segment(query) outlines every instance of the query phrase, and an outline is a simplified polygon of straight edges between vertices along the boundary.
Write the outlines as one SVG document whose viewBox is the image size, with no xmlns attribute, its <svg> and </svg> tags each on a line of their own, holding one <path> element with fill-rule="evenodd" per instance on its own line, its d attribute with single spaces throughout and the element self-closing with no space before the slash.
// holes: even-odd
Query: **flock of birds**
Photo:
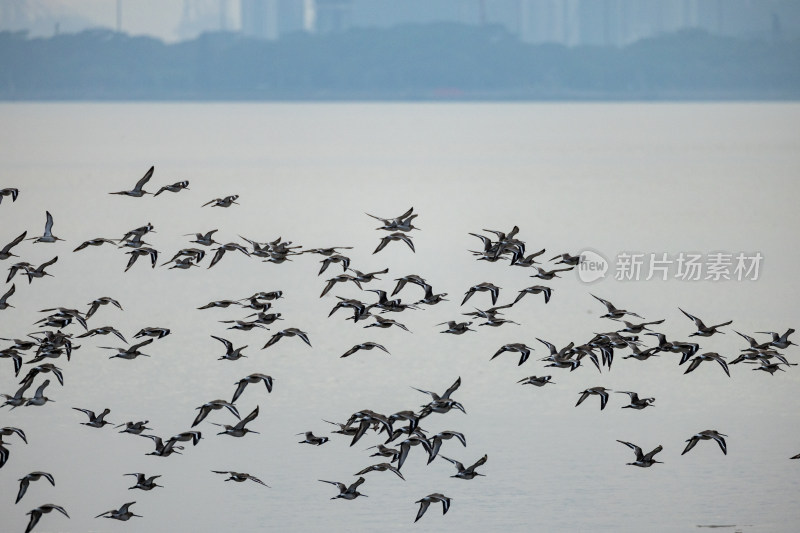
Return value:
<svg viewBox="0 0 800 533">
<path fill-rule="evenodd" d="M 199 268 L 208 252 L 215 252 L 206 269 L 220 263 L 226 252 L 235 252 L 278 264 L 308 253 L 322 257 L 319 277 L 336 263 L 343 271 L 325 281 L 319 298 L 349 282 L 373 297 L 362 299 L 337 296 L 328 318 L 342 310 L 353 314 L 346 318 L 367 328 L 410 330 L 405 324 L 386 315 L 433 306 L 447 300 L 448 293 L 437 292 L 422 276 L 411 274 L 395 279 L 392 292 L 364 287 L 388 273 L 389 269 L 365 273 L 351 267 L 346 246 L 307 249 L 280 238 L 264 243 L 242 237 L 244 242 L 215 242 L 216 229 L 189 235 L 195 238 L 161 265 L 174 269 Z M 545 347 L 544 366 L 572 372 L 589 362 L 599 371 L 611 368 L 616 355 L 641 361 L 671 353 L 677 355 L 677 364 L 692 373 L 704 362 L 715 361 L 729 377 L 731 364 L 748 363 L 771 375 L 793 366 L 781 351 L 795 344 L 788 338 L 795 330 L 757 332 L 770 337 L 761 339 L 736 331 L 748 344 L 731 360 L 690 340 L 668 340 L 664 334 L 649 328 L 664 323 L 663 319 L 646 321 L 639 315 L 592 294 L 606 310 L 608 331 L 559 347 L 543 339 L 536 339 Z M 474 480 L 489 459 L 485 452 L 470 464 L 448 457 L 459 449 L 454 443 L 467 447 L 466 435 L 451 429 L 434 433 L 424 429 L 427 417 L 467 410 L 454 396 L 461 385 L 460 377 L 441 393 L 414 388 L 429 399 L 421 406 L 386 414 L 366 409 L 348 415 L 343 422 L 324 421 L 336 427 L 331 434 L 343 436 L 352 447 L 369 432 L 383 441 L 370 447 L 379 461 L 355 473 L 356 482 L 318 480 L 335 486 L 338 492 L 331 499 L 353 500 L 365 495 L 359 491 L 370 472 L 388 472 L 405 481 L 402 468 L 413 448 L 424 450 L 428 465 L 438 458 L 455 466 L 454 479 Z M 16 391 L 2 394 L 7 408 L 43 406 L 53 401 L 45 395 L 50 382 L 45 373 L 64 385 L 63 359 L 69 361 L 73 351 L 80 348 L 75 340 L 101 336 L 116 339 L 126 346 L 97 346 L 114 352 L 109 357 L 130 360 L 149 356 L 140 350 L 171 334 L 169 327 L 146 326 L 132 336 L 139 341 L 131 344 L 115 326 L 89 327 L 89 321 L 109 305 L 124 310 L 120 301 L 104 295 L 89 302 L 86 311 L 62 306 L 43 309 L 44 316 L 36 322 L 39 330 L 3 340 L 12 343 L 0 350 L 0 358 L 11 359 L 15 378 L 30 364 Z M 213 411 L 226 412 L 231 424 L 212 422 L 221 429 L 216 434 L 237 438 L 259 433 L 247 426 L 259 417 L 258 404 L 243 418 L 236 403 L 246 394 L 250 399 L 273 391 L 273 377 L 255 372 L 237 381 L 230 400 L 216 399 L 201 404 L 189 428 L 168 438 L 152 434 L 147 420 L 129 421 L 116 425 L 104 418 L 112 412 L 108 407 L 98 412 L 82 407 L 71 408 L 85 415 L 82 424 L 97 430 L 113 424 L 120 432 L 151 439 L 153 450 L 146 454 L 161 457 L 183 453 L 190 442 L 195 447 L 204 437 L 199 427 Z M 529 254 L 516 226 L 509 232 L 485 230 L 486 234 L 470 233 L 481 242 L 480 249 L 470 251 L 477 260 L 492 262 L 508 261 L 509 266 L 526 268 L 537 281 L 551 281 L 580 264 L 581 256 L 562 252 L 545 263 L 538 261 L 545 249 Z M 492 307 L 461 313 L 465 317 L 438 323 L 443 334 L 463 335 L 485 326 L 496 328 L 515 323 L 504 314 L 528 295 L 542 295 L 544 306 L 553 298 L 554 288 L 539 283 L 519 290 L 509 303 L 497 305 L 502 289 L 491 282 L 480 282 L 466 289 L 460 306 L 489 297 Z M 235 299 L 213 301 L 197 308 L 201 310 L 233 308 L 251 313 L 240 319 L 222 320 L 229 330 L 247 331 L 264 329 L 284 319 L 275 309 L 284 292 L 278 290 Z M 130 256 L 124 271 L 133 268 L 139 256 L 149 257 L 151 268 L 157 267 L 159 252 L 144 240 L 157 230 L 150 223 L 126 232 L 120 239 L 101 237 L 84 241 L 73 250 L 74 254 L 91 247 L 106 246 L 125 250 Z M 367 214 L 381 222 L 382 235 L 373 255 L 399 240 L 415 251 L 412 235 L 416 215 L 412 208 L 397 217 L 385 218 Z M 0 298 L 0 312 L 13 308 L 17 272 L 32 280 L 52 275 L 58 255 L 38 266 L 21 260 L 10 265 L 6 285 L 11 284 Z M 54 217 L 47 211 L 43 235 L 29 238 L 26 230 L 0 249 L 0 262 L 25 254 L 24 241 L 51 244 L 64 240 L 53 234 Z M 642 397 L 635 391 L 614 391 L 598 385 L 578 392 L 576 407 L 594 395 L 604 410 L 612 392 L 629 396 L 625 408 L 641 410 L 654 405 L 655 399 Z M 709 326 L 697 316 L 680 309 L 697 330 L 687 336 L 707 338 L 724 333 L 731 320 Z M 313 346 L 308 332 L 289 326 L 272 334 L 261 349 L 269 349 L 286 337 Z M 632 450 L 636 460 L 626 464 L 645 468 L 661 462 L 654 458 L 663 449 L 661 445 L 646 453 L 635 443 L 617 440 Z M 24 428 L 4 427 L 0 429 L 0 469 L 10 461 L 7 439 L 17 438 L 27 444 Z M 437 491 L 420 498 L 414 523 L 422 518 L 431 504 L 441 503 L 443 514 L 448 512 L 453 498 Z M 727 455 L 726 435 L 710 428 L 689 436 L 683 455 L 703 440 L 714 440 Z M 44 480 L 55 486 L 55 477 L 38 469 L 21 478 L 15 503 L 20 503 L 32 483 Z M 527 362 L 536 349 L 518 341 L 500 346 L 490 361 L 507 352 L 519 354 L 518 366 Z M 233 361 L 243 358 L 248 345 L 237 346 L 222 335 L 209 335 L 225 347 L 219 359 Z M 47 514 L 54 510 L 69 518 L 66 508 L 50 503 L 30 509 L 27 533 Z M 124 521 L 141 516 L 131 511 L 134 500 L 96 516 Z M 136 198 L 151 194 L 143 189 L 155 173 L 152 166 L 132 189 L 110 193 Z M 132 489 L 149 491 L 162 486 L 155 481 L 162 476 L 136 472 Z M 265 482 L 247 472 L 212 470 L 237 483 L 249 481 L 269 488 Z M 342 359 L 372 349 L 390 353 L 384 345 L 370 341 L 354 345 L 341 355 Z M 518 382 L 541 388 L 554 383 L 551 375 L 531 375 Z M 332 438 L 304 430 L 300 444 L 326 445 Z M 237 194 L 209 201 L 201 206 L 228 208 L 237 204 Z M 161 187 L 153 196 L 188 190 L 188 180 Z M 415 285 L 420 295 L 405 302 L 396 295 Z M 18 200 L 18 189 L 0 189 L 0 199 Z M 645 347 L 645 336 L 654 337 L 655 345 Z M 33 396 L 26 395 L 36 385 Z"/>
</svg>

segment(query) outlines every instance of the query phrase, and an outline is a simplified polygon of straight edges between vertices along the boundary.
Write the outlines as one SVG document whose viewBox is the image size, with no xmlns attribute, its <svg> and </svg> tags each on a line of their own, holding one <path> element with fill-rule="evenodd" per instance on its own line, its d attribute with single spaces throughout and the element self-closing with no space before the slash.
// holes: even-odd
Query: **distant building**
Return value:
<svg viewBox="0 0 800 533">
<path fill-rule="evenodd" d="M 384 28 L 406 24 L 423 24 L 447 22 L 475 25 L 488 24 L 501 26 L 527 43 L 556 43 L 568 46 L 588 45 L 603 46 L 622 46 L 641 39 L 686 28 L 699 28 L 716 34 L 786 38 L 789 32 L 795 38 L 800 32 L 800 3 L 782 0 L 240 0 L 241 31 L 246 35 L 264 39 L 275 39 L 292 32 L 303 30 L 313 33 L 337 33 L 353 28 Z"/>
</svg>

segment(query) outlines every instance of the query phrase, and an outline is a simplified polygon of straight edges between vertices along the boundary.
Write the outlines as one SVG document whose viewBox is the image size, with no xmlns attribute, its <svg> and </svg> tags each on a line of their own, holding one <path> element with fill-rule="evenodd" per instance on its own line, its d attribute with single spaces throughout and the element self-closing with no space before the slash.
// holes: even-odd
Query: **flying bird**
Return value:
<svg viewBox="0 0 800 533">
<path fill-rule="evenodd" d="M 0 251 L 0 260 L 4 260 L 8 259 L 12 257 L 19 257 L 9 251 L 16 246 L 24 240 L 27 234 L 27 231 L 25 231 L 12 241 L 3 247 Z"/>
<path fill-rule="evenodd" d="M 612 391 L 603 387 L 593 387 L 583 391 L 577 403 L 576 402 L 576 407 L 579 405 L 587 398 L 591 395 L 599 395 L 601 402 L 600 407 L 602 411 L 605 407 L 608 400 L 608 393 Z"/>
<path fill-rule="evenodd" d="M 19 192 L 18 188 L 5 188 L 0 190 L 0 203 L 2 203 L 2 198 L 5 196 L 11 196 L 12 202 L 15 202 L 18 196 Z"/>
<path fill-rule="evenodd" d="M 449 510 L 452 498 L 447 497 L 440 493 L 433 493 L 415 502 L 421 504 L 415 519 L 415 523 L 424 515 L 431 503 L 441 502 L 443 507 L 443 516 Z"/>
<path fill-rule="evenodd" d="M 53 223 L 54 223 L 52 215 L 46 210 L 46 222 L 44 232 L 41 237 L 34 237 L 28 240 L 33 240 L 35 244 L 38 242 L 47 243 L 54 243 L 63 240 L 53 235 L 52 232 Z"/>
<path fill-rule="evenodd" d="M 694 322 L 697 328 L 697 331 L 688 336 L 697 336 L 708 337 L 716 333 L 725 333 L 717 330 L 717 328 L 731 324 L 732 320 L 709 327 L 704 324 L 702 320 L 694 316 L 679 308 L 680 311 Z"/>
<path fill-rule="evenodd" d="M 624 444 L 634 451 L 636 458 L 635 462 L 627 463 L 626 464 L 645 468 L 657 463 L 663 463 L 654 459 L 654 456 L 663 450 L 663 447 L 660 445 L 645 455 L 641 448 L 633 443 L 617 440 L 617 442 Z"/>
<path fill-rule="evenodd" d="M 53 509 L 58 511 L 68 518 L 70 518 L 66 510 L 60 506 L 52 504 L 45 504 L 30 511 L 26 514 L 30 515 L 30 520 L 26 528 L 25 533 L 30 533 L 41 519 L 42 515 L 51 512 Z"/>
<path fill-rule="evenodd" d="M 216 471 L 212 470 L 213 474 L 214 473 L 222 474 L 230 476 L 224 481 L 228 481 L 243 482 L 249 480 L 270 488 L 272 488 L 268 485 L 256 477 L 251 475 L 247 473 L 243 473 L 231 471 Z"/>
<path fill-rule="evenodd" d="M 727 455 L 727 447 L 725 439 L 724 439 L 727 435 L 722 434 L 715 430 L 704 430 L 694 435 L 685 441 L 688 443 L 681 455 L 685 454 L 689 451 L 701 440 L 713 440 L 717 442 L 724 455 Z"/>
<path fill-rule="evenodd" d="M 357 491 L 360 485 L 364 483 L 365 479 L 366 478 L 360 477 L 355 482 L 348 486 L 343 483 L 339 482 L 320 480 L 319 481 L 335 485 L 339 489 L 339 494 L 330 499 L 335 499 L 339 498 L 347 500 L 352 500 L 360 496 L 368 496 Z"/>
<path fill-rule="evenodd" d="M 49 481 L 53 487 L 55 485 L 54 478 L 50 473 L 39 471 L 34 471 L 24 476 L 23 478 L 19 479 L 20 485 L 18 493 L 15 502 L 15 504 L 19 502 L 25 494 L 31 482 L 36 481 L 43 477 Z"/>
<path fill-rule="evenodd" d="M 204 207 L 209 205 L 226 208 L 231 206 L 232 204 L 241 205 L 236 202 L 240 195 L 229 195 L 222 199 L 218 198 L 211 200 L 201 206 Z"/>
<path fill-rule="evenodd" d="M 189 180 L 181 181 L 170 185 L 162 186 L 153 196 L 157 196 L 163 192 L 171 192 L 175 193 L 179 192 L 184 189 L 188 190 Z"/>
<path fill-rule="evenodd" d="M 141 197 L 147 194 L 153 194 L 143 190 L 144 185 L 150 180 L 153 175 L 154 171 L 154 166 L 151 166 L 150 168 L 139 181 L 138 180 L 133 189 L 125 191 L 113 192 L 108 194 L 123 195 L 134 197 Z"/>
<path fill-rule="evenodd" d="M 377 348 L 389 354 L 390 353 L 383 345 L 373 342 L 369 341 L 364 343 L 358 344 L 354 346 L 349 350 L 339 357 L 344 358 L 349 356 L 360 350 L 372 350 L 373 348 Z"/>
<path fill-rule="evenodd" d="M 94 518 L 104 517 L 121 521 L 126 521 L 133 517 L 142 517 L 134 513 L 129 510 L 130 506 L 131 506 L 137 502 L 129 502 L 124 504 L 118 509 L 114 509 L 101 513 Z"/>
<path fill-rule="evenodd" d="M 248 384 L 259 383 L 257 382 L 263 381 L 267 389 L 268 393 L 272 393 L 273 381 L 273 377 L 259 373 L 253 373 L 238 381 L 236 390 L 235 391 L 231 403 L 235 402 L 241 395 Z"/>
</svg>

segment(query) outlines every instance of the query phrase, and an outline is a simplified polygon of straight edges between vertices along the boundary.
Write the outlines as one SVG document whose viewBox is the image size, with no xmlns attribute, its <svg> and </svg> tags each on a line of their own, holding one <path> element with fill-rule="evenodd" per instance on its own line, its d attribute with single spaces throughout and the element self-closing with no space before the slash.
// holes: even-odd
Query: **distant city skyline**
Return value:
<svg viewBox="0 0 800 533">
<path fill-rule="evenodd" d="M 71 33 L 98 27 L 120 30 L 131 35 L 146 35 L 170 42 L 192 39 L 207 31 L 231 31 L 258 38 L 273 40 L 296 31 L 323 33 L 342 31 L 356 27 L 382 28 L 411 23 L 451 22 L 475 25 L 496 23 L 529 44 L 551 42 L 570 46 L 583 45 L 624 45 L 643 38 L 684 28 L 699 28 L 717 34 L 764 38 L 790 38 L 800 35 L 800 3 L 787 0 L 436 0 L 286 0 L 0 0 L 0 31 L 25 30 L 32 36 L 51 36 L 56 33 Z"/>
</svg>

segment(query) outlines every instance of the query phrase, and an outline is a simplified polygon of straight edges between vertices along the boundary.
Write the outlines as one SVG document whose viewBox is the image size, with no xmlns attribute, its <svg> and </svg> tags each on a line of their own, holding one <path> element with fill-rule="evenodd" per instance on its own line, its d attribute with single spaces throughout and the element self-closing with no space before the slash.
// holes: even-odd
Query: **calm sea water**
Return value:
<svg viewBox="0 0 800 533">
<path fill-rule="evenodd" d="M 573 372 L 543 368 L 541 338 L 560 346 L 618 328 L 590 292 L 663 324 L 657 327 L 671 339 L 686 339 L 695 330 L 678 306 L 713 324 L 733 320 L 723 334 L 700 340 L 702 348 L 732 358 L 747 344 L 733 332 L 782 331 L 800 325 L 800 287 L 795 281 L 800 255 L 792 236 L 800 224 L 796 202 L 800 169 L 800 105 L 735 104 L 46 104 L 0 104 L 0 187 L 19 187 L 19 200 L 0 203 L 0 246 L 27 229 L 29 237 L 43 231 L 46 209 L 54 215 L 59 244 L 22 244 L 13 251 L 36 265 L 58 255 L 49 277 L 29 283 L 18 275 L 11 309 L 0 312 L 0 337 L 24 337 L 48 307 L 86 308 L 99 295 L 117 298 L 125 311 L 103 306 L 88 324 L 116 326 L 129 340 L 142 326 L 168 326 L 173 334 L 146 347 L 150 358 L 111 361 L 102 346 L 122 346 L 114 336 L 83 339 L 71 362 L 59 359 L 66 383 L 47 388 L 52 405 L 0 411 L 0 425 L 24 428 L 29 444 L 8 436 L 10 459 L 0 472 L 0 530 L 24 531 L 28 510 L 46 502 L 64 505 L 72 518 L 45 514 L 35 531 L 347 531 L 580 531 L 685 531 L 713 525 L 732 531 L 793 531 L 800 517 L 796 501 L 800 450 L 799 369 L 768 375 L 743 364 L 732 366 L 730 379 L 712 362 L 687 375 L 670 354 L 642 362 L 617 356 L 611 371 L 585 366 Z M 213 269 L 151 269 L 143 257 L 125 274 L 127 255 L 106 245 L 72 253 L 77 244 L 95 237 L 115 238 L 150 221 L 157 230 L 146 237 L 165 261 L 188 244 L 186 234 L 216 229 L 221 242 L 284 239 L 306 247 L 349 246 L 353 269 L 390 272 L 365 287 L 392 290 L 395 278 L 414 273 L 424 277 L 451 301 L 393 316 L 412 331 L 365 329 L 342 311 L 326 318 L 338 295 L 372 301 L 375 294 L 340 285 L 319 299 L 326 280 L 342 271 L 337 264 L 318 277 L 320 256 L 306 254 L 279 265 L 229 252 Z M 530 270 L 477 260 L 469 253 L 481 245 L 469 232 L 508 231 L 516 224 L 529 252 L 547 248 L 541 259 L 592 248 L 611 260 L 620 253 L 760 253 L 763 258 L 757 281 L 617 280 L 609 278 L 587 286 L 572 272 L 548 283 L 532 279 Z M 353 447 L 322 419 L 343 422 L 355 411 L 369 409 L 384 413 L 419 408 L 428 398 L 411 387 L 442 392 L 460 375 L 463 386 L 453 395 L 467 410 L 423 419 L 427 431 L 461 430 L 469 446 L 446 440 L 440 453 L 469 464 L 488 453 L 481 477 L 468 481 L 451 478 L 456 469 L 441 458 L 426 466 L 423 451 L 413 448 L 400 479 L 390 473 L 369 473 L 361 489 L 369 498 L 331 501 L 337 490 L 318 479 L 352 482 L 356 471 L 380 461 L 364 449 L 383 441 L 369 433 Z M 148 439 L 80 425 L 86 416 L 70 408 L 111 409 L 109 421 L 148 420 L 153 433 L 166 438 L 189 428 L 200 404 L 232 395 L 237 380 L 255 371 L 274 376 L 274 391 L 251 385 L 236 403 L 243 416 L 258 405 L 261 415 L 248 427 L 261 433 L 238 439 L 219 435 L 211 422 L 232 423 L 229 413 L 215 412 L 197 427 L 205 436 L 199 445 L 167 458 L 145 456 L 153 447 Z M 514 323 L 459 336 L 443 335 L 438 324 L 491 304 L 484 293 L 459 306 L 467 288 L 485 280 L 502 287 L 498 304 L 511 303 L 520 289 L 540 282 L 555 289 L 550 304 L 531 294 L 505 313 Z M 275 290 L 286 295 L 273 308 L 285 318 L 267 331 L 234 332 L 219 320 L 242 319 L 246 309 L 195 310 L 206 302 Z M 398 242 L 373 255 L 382 234 L 366 213 L 395 217 L 413 205 L 416 254 Z M 581 390 L 597 385 L 656 398 L 655 406 L 641 411 L 623 409 L 627 396 L 614 393 L 603 412 L 594 397 L 575 408 Z M 191 190 L 138 199 L 107 195 L 133 186 L 151 164 L 157 170 L 146 191 L 188 178 Z M 617 438 L 651 449 L 662 444 L 661 464 L 645 470 L 626 465 L 634 456 Z M 705 428 L 728 434 L 728 456 L 709 440 L 682 457 L 686 439 Z M 434 505 L 416 525 L 417 500 L 434 491 L 454 498 L 447 516 Z M 16 506 L 17 480 L 34 469 L 52 472 L 57 486 L 36 481 Z M 270 335 L 284 326 L 308 331 L 313 349 L 293 337 L 260 351 Z M 160 474 L 163 487 L 150 492 L 131 491 L 130 471 Z M 138 517 L 123 525 L 93 517 L 132 500 Z M 536 351 L 522 367 L 515 353 L 489 360 L 500 345 L 524 341 Z M 228 483 L 210 470 L 248 471 L 273 487 Z M 228 337 L 249 357 L 236 361 L 218 361 L 223 346 L 209 335 Z M 17 387 L 10 360 L 0 360 L 0 392 L 13 393 Z M 339 358 L 354 343 L 380 341 L 391 354 L 375 350 Z M 551 373 L 555 384 L 540 389 L 517 384 L 518 379 Z M 240 205 L 225 209 L 199 206 L 227 194 L 239 194 Z M 320 448 L 297 443 L 308 429 L 332 439 Z M 398 295 L 408 302 L 422 297 L 419 287 L 409 286 Z M 799 363 L 800 349 L 791 346 L 785 356 Z"/>
</svg>

